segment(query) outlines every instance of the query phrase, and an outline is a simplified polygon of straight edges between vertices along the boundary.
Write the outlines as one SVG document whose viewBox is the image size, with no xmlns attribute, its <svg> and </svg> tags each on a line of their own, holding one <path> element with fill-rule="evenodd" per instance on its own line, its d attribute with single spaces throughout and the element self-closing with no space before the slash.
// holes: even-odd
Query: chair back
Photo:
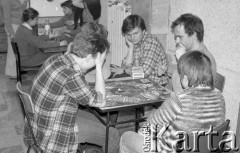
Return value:
<svg viewBox="0 0 240 153">
<path fill-rule="evenodd" d="M 16 85 L 18 93 L 19 93 L 19 97 L 22 103 L 24 108 L 23 110 L 25 113 L 26 114 L 27 112 L 32 113 L 34 113 L 33 104 L 31 98 L 29 94 L 23 91 L 21 82 L 17 82 L 17 85 Z"/>
<path fill-rule="evenodd" d="M 195 146 L 193 141 L 194 137 L 193 134 L 189 134 L 189 137 L 188 148 L 192 147 L 190 151 L 184 150 L 180 153 L 187 153 L 191 152 L 198 153 L 209 153 L 214 152 L 216 153 L 216 150 L 215 151 L 210 151 L 208 145 L 211 144 L 212 146 L 212 148 L 216 148 L 217 150 L 221 152 L 220 147 L 219 149 L 219 144 L 221 140 L 223 140 L 224 137 L 222 136 L 223 132 L 227 130 L 229 125 L 230 120 L 226 120 L 224 123 L 217 127 L 212 130 L 218 132 L 217 135 L 212 136 L 212 141 L 208 140 L 208 135 L 200 136 L 198 138 L 195 144 Z M 194 146 L 196 149 L 198 148 L 198 150 L 196 150 L 193 151 Z"/>
<path fill-rule="evenodd" d="M 20 72 L 21 73 L 20 55 L 17 43 L 14 41 L 14 39 L 11 40 L 11 44 L 16 60 L 16 65 L 17 77 L 17 81 L 22 81 L 21 76 Z"/>
<path fill-rule="evenodd" d="M 217 73 L 216 76 L 215 83 L 215 87 L 222 92 L 225 84 L 225 77 L 219 73 Z"/>
<path fill-rule="evenodd" d="M 20 103 L 24 117 L 27 121 L 27 125 L 28 125 L 31 136 L 31 137 L 33 140 L 33 144 L 31 144 L 28 148 L 27 153 L 29 153 L 31 148 L 32 146 L 33 148 L 34 149 L 36 153 L 41 153 L 43 152 L 39 146 L 34 135 L 32 127 L 30 120 L 29 113 L 35 114 L 34 113 L 33 104 L 31 98 L 29 94 L 23 91 L 21 82 L 19 81 L 18 81 L 16 86 L 18 93 L 20 101 Z"/>
</svg>

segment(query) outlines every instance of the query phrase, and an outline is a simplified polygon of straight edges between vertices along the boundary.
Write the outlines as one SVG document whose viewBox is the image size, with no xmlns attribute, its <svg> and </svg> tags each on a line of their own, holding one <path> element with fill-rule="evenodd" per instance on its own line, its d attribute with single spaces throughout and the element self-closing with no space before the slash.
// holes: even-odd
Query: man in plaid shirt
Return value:
<svg viewBox="0 0 240 153">
<path fill-rule="evenodd" d="M 106 104 L 105 97 L 106 97 L 105 84 L 102 72 L 102 65 L 105 59 L 106 52 L 109 48 L 109 43 L 106 38 L 96 32 L 87 31 L 83 31 L 76 36 L 73 43 L 73 47 L 69 54 L 53 56 L 45 62 L 34 79 L 30 94 L 34 105 L 34 110 L 35 112 L 32 118 L 33 131 L 40 147 L 45 153 L 74 153 L 77 151 L 78 143 L 85 142 L 93 143 L 105 147 L 105 127 L 96 117 L 89 113 L 78 109 L 78 104 L 98 107 L 102 107 Z M 113 153 L 118 152 L 119 139 L 118 130 L 111 128 L 109 138 L 109 152 Z M 90 88 L 84 77 L 84 72 L 96 65 L 96 78 L 95 89 Z M 27 126 L 25 129 L 25 138 L 28 143 L 29 141 L 29 131 Z"/>
<path fill-rule="evenodd" d="M 122 63 L 122 69 L 120 69 L 116 72 L 117 74 L 125 72 L 129 74 L 131 74 L 131 70 L 132 66 L 142 66 L 143 68 L 144 73 L 144 77 L 149 79 L 161 85 L 165 86 L 168 82 L 167 76 L 166 74 L 168 63 L 168 62 L 165 51 L 162 45 L 158 40 L 157 37 L 154 36 L 150 34 L 146 31 L 146 27 L 144 21 L 140 16 L 136 15 L 131 15 L 124 19 L 122 27 L 122 32 L 126 39 L 126 43 L 128 47 L 128 52 Z"/>
</svg>

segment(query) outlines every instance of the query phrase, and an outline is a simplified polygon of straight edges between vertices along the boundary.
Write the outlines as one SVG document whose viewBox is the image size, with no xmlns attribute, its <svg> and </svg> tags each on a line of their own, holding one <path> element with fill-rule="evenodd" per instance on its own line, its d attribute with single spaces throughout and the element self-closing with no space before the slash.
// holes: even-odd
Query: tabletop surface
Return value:
<svg viewBox="0 0 240 153">
<path fill-rule="evenodd" d="M 45 53 L 57 53 L 60 52 L 58 53 L 65 52 L 67 51 L 67 45 L 65 46 L 51 47 L 45 48 L 41 48 L 41 50 Z"/>
<path fill-rule="evenodd" d="M 147 79 L 133 79 L 127 78 L 129 79 L 123 78 L 125 79 L 118 79 L 110 80 L 106 81 L 106 106 L 101 108 L 95 108 L 101 112 L 106 112 L 124 109 L 129 108 L 135 108 L 144 106 L 151 105 L 161 102 L 162 102 L 169 96 L 171 92 L 167 89 L 154 83 Z"/>
</svg>

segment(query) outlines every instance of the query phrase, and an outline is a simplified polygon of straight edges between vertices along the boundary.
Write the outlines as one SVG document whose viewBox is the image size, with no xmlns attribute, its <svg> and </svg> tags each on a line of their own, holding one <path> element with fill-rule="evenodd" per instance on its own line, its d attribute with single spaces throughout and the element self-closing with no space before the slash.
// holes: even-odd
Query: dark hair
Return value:
<svg viewBox="0 0 240 153">
<path fill-rule="evenodd" d="M 82 31 L 87 32 L 95 32 L 99 34 L 106 39 L 107 39 L 108 33 L 104 26 L 101 24 L 94 22 L 90 22 L 85 24 L 84 24 L 81 29 Z"/>
<path fill-rule="evenodd" d="M 32 20 L 36 18 L 36 16 L 37 18 L 39 14 L 38 11 L 32 8 L 27 8 L 29 9 L 25 9 L 22 16 L 22 22 L 26 22 L 30 20 L 31 19 Z"/>
<path fill-rule="evenodd" d="M 78 26 L 78 22 L 80 18 L 80 26 L 82 26 L 84 24 L 83 19 L 83 10 L 86 9 L 87 8 L 91 14 L 93 18 L 93 20 L 96 20 L 100 18 L 101 14 L 101 7 L 100 0 L 83 0 L 83 3 L 85 8 L 80 8 L 76 7 L 74 11 L 74 24 L 75 24 L 74 28 L 75 30 Z"/>
<path fill-rule="evenodd" d="M 141 28 L 142 32 L 144 30 L 146 30 L 145 22 L 144 22 L 143 18 L 138 15 L 130 15 L 123 20 L 122 29 L 122 33 L 125 34 L 131 31 L 137 27 Z"/>
<path fill-rule="evenodd" d="M 181 56 L 177 64 L 178 74 L 179 72 L 181 79 L 185 74 L 188 78 L 188 82 L 189 80 L 188 86 L 191 87 L 195 87 L 199 85 L 201 85 L 210 86 L 213 90 L 213 77 L 211 63 L 210 59 L 203 53 L 199 51 L 189 51 L 187 52 Z"/>
<path fill-rule="evenodd" d="M 63 1 L 65 2 L 61 3 L 61 7 L 66 7 L 72 10 L 74 9 L 74 5 L 72 4 L 72 0 L 66 0 L 68 1 Z"/>
<path fill-rule="evenodd" d="M 98 52 L 102 53 L 107 50 L 108 52 L 109 48 L 109 43 L 106 37 L 100 33 L 91 29 L 87 30 L 84 30 L 77 34 L 73 42 L 73 51 L 72 49 L 71 53 L 79 57 L 84 58 L 91 53 L 93 57 L 97 57 L 96 56 Z M 89 27 L 92 27 L 87 24 L 85 24 L 82 28 L 84 28 L 85 25 Z M 100 28 L 101 30 L 101 27 L 97 27 Z M 86 28 L 87 29 L 87 27 Z"/>
<path fill-rule="evenodd" d="M 185 33 L 189 35 L 190 36 L 194 34 L 194 32 L 196 32 L 198 40 L 201 42 L 203 41 L 204 33 L 204 28 L 202 20 L 197 16 L 189 13 L 185 14 L 183 14 L 174 21 L 172 22 L 171 29 L 173 30 L 176 26 L 181 25 L 183 25 L 185 30 Z"/>
</svg>

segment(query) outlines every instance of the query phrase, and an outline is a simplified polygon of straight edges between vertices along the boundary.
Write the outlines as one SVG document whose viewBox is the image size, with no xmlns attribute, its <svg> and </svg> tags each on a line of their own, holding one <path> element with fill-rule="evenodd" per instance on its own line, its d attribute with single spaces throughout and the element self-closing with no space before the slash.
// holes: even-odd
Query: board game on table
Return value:
<svg viewBox="0 0 240 153">
<path fill-rule="evenodd" d="M 148 79 L 144 78 L 145 79 L 134 79 L 126 80 L 110 81 L 106 82 L 106 106 L 102 108 L 100 108 L 101 110 L 119 107 L 117 108 L 131 105 L 137 105 L 141 104 L 154 102 L 161 101 L 161 102 L 169 96 L 171 92 L 167 89 L 152 82 Z"/>
</svg>

